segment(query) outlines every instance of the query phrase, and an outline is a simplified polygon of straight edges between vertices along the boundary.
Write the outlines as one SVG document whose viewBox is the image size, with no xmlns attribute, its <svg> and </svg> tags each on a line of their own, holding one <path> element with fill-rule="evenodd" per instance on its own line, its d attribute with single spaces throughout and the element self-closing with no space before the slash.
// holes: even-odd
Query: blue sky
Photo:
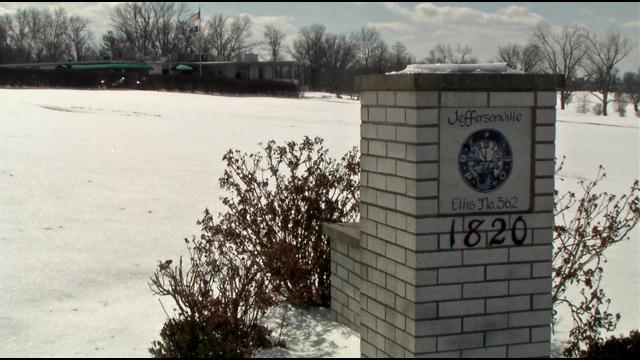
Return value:
<svg viewBox="0 0 640 360">
<path fill-rule="evenodd" d="M 591 31 L 602 32 L 609 30 L 619 31 L 635 45 L 631 55 L 620 64 L 621 71 L 636 71 L 640 65 L 640 2 L 616 3 L 526 3 L 481 3 L 467 2 L 447 3 L 364 3 L 306 3 L 286 2 L 264 3 L 251 2 L 237 3 L 205 3 L 189 2 L 194 12 L 201 5 L 203 18 L 218 13 L 235 16 L 243 14 L 252 18 L 254 36 L 258 38 L 264 25 L 273 24 L 285 31 L 289 44 L 295 37 L 299 28 L 315 23 L 324 24 L 329 31 L 347 34 L 365 25 L 376 26 L 388 43 L 402 41 L 417 58 L 424 58 L 432 47 L 439 42 L 468 44 L 473 50 L 473 54 L 481 61 L 493 61 L 499 45 L 526 42 L 537 23 L 546 22 L 555 27 L 567 25 L 581 24 Z M 29 6 L 46 7 L 64 6 L 70 14 L 82 15 L 91 19 L 96 33 L 100 36 L 109 26 L 109 11 L 118 3 L 20 3 L 0 2 L 0 13 L 10 13 L 17 8 Z"/>
</svg>

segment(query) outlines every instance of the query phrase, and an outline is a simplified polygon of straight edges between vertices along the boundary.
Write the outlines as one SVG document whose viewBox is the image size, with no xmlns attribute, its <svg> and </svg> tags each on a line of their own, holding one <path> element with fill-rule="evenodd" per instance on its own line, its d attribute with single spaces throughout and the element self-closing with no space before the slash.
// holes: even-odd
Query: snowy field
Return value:
<svg viewBox="0 0 640 360">
<path fill-rule="evenodd" d="M 323 137 L 332 155 L 338 157 L 359 143 L 360 103 L 311 92 L 303 99 L 284 99 L 261 97 L 233 97 L 138 91 L 20 90 L 0 89 L 0 356 L 146 357 L 152 340 L 157 340 L 166 315 L 146 284 L 158 260 L 174 258 L 185 251 L 183 238 L 200 233 L 196 223 L 205 207 L 218 210 L 218 179 L 223 172 L 221 157 L 229 147 L 255 153 L 258 142 L 300 140 L 305 135 Z M 601 188 L 614 193 L 624 192 L 639 174 L 638 118 L 630 111 L 625 119 L 612 113 L 608 118 L 577 114 L 572 108 L 558 113 L 557 154 L 567 156 L 562 182 L 557 182 L 560 192 L 573 187 L 576 179 L 593 177 L 599 164 L 605 165 L 608 175 Z M 266 357 L 288 356 L 359 357 L 359 336 L 345 327 L 329 321 L 327 310 L 300 312 L 281 305 L 270 314 L 269 323 L 276 326 L 284 319 L 288 328 L 283 332 L 290 349 L 272 349 L 259 354 Z M 634 231 L 632 240 L 612 249 L 605 273 L 605 289 L 613 301 L 610 309 L 623 315 L 617 333 L 640 327 L 638 231 Z M 564 321 L 555 337 L 556 349 L 566 334 L 568 321 Z"/>
</svg>

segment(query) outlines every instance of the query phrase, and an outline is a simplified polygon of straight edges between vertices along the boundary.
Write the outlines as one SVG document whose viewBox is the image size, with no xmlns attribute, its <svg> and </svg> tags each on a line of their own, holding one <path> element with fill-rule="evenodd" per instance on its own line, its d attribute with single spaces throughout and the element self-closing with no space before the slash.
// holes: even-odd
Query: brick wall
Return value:
<svg viewBox="0 0 640 360">
<path fill-rule="evenodd" d="M 331 248 L 331 307 L 334 320 L 349 327 L 358 333 L 360 329 L 360 287 L 361 283 L 360 274 L 360 261 L 361 255 L 359 239 L 359 225 L 356 223 L 351 225 L 335 224 L 325 224 L 325 232 L 329 236 Z"/>
<path fill-rule="evenodd" d="M 366 357 L 435 356 L 473 357 L 480 356 L 548 356 L 550 350 L 552 225 L 556 91 L 368 91 L 362 91 L 361 126 L 361 297 L 361 352 Z M 439 109 L 454 107 L 514 107 L 531 109 L 533 150 L 531 209 L 527 213 L 438 217 L 439 165 Z M 462 238 L 474 219 L 481 241 L 470 249 L 458 241 L 451 246 L 451 229 L 456 237 Z M 497 231 L 490 224 L 497 222 L 516 227 L 501 234 L 505 241 L 500 245 L 488 244 Z M 521 246 L 514 245 L 511 236 L 525 240 Z M 335 251 L 341 262 L 344 252 Z"/>
</svg>

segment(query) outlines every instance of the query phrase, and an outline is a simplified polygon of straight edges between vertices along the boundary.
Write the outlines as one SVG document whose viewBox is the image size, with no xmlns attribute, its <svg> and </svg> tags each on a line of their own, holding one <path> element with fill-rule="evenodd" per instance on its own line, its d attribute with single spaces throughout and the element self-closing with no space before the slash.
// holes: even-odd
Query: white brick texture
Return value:
<svg viewBox="0 0 640 360">
<path fill-rule="evenodd" d="M 537 106 L 540 107 L 555 107 L 557 102 L 557 92 L 537 92 Z"/>
<path fill-rule="evenodd" d="M 423 107 L 438 106 L 438 93 L 433 91 L 425 92 L 417 91 L 419 92 L 407 91 L 398 91 L 396 95 L 396 105 L 404 107 Z"/>
<path fill-rule="evenodd" d="M 534 92 L 490 92 L 489 99 L 489 107 L 530 107 L 534 106 Z"/>
<path fill-rule="evenodd" d="M 556 91 L 522 87 L 522 91 L 476 90 L 411 91 L 398 89 L 406 85 L 399 77 L 382 89 L 362 91 L 361 96 L 361 233 L 358 245 L 331 241 L 331 306 L 336 320 L 360 332 L 362 355 L 368 357 L 504 357 L 549 356 L 551 310 L 552 258 L 556 123 Z M 487 109 L 532 109 L 531 204 L 529 210 L 516 213 L 439 215 L 439 202 L 446 194 L 439 194 L 441 157 L 451 140 L 441 138 L 449 133 L 440 128 L 440 110 L 450 114 L 453 109 Z M 495 224 L 507 224 L 502 231 Z M 479 241 L 470 246 L 469 239 Z M 495 243 L 496 237 L 505 241 Z M 479 227 L 469 230 L 480 222 Z"/>
<path fill-rule="evenodd" d="M 487 92 L 451 92 L 445 91 L 441 93 L 441 107 L 487 107 Z"/>
</svg>

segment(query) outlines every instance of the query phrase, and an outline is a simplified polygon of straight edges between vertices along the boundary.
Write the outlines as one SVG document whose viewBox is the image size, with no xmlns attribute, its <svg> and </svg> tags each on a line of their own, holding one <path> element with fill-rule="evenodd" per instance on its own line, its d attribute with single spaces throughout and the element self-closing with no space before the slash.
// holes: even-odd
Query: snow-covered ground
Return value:
<svg viewBox="0 0 640 360">
<path fill-rule="evenodd" d="M 0 89 L 0 356 L 124 356 L 145 357 L 152 340 L 157 339 L 166 315 L 146 284 L 158 260 L 174 258 L 185 251 L 183 238 L 200 232 L 195 223 L 205 208 L 218 209 L 218 180 L 223 170 L 222 156 L 229 147 L 255 153 L 258 142 L 299 140 L 305 135 L 323 137 L 332 155 L 338 157 L 359 143 L 359 102 L 320 93 L 308 93 L 304 99 L 285 99 L 262 97 L 231 97 L 173 93 L 131 91 L 26 90 Z M 577 114 L 573 107 L 558 113 L 557 154 L 567 156 L 560 192 L 572 188 L 575 179 L 593 177 L 599 164 L 605 165 L 608 175 L 601 188 L 614 193 L 623 193 L 639 174 L 638 118 L 629 111 L 625 119 L 612 113 L 608 118 Z M 269 314 L 268 323 L 277 326 L 285 318 L 288 328 L 282 332 L 290 348 L 264 351 L 260 356 L 359 356 L 359 335 L 329 319 L 327 310 L 301 312 L 280 305 Z M 635 230 L 631 241 L 611 249 L 605 275 L 605 289 L 613 301 L 610 309 L 623 314 L 618 333 L 640 327 L 638 234 Z M 558 343 L 566 336 L 568 321 L 562 322 L 554 342 Z"/>
<path fill-rule="evenodd" d="M 556 179 L 556 188 L 563 193 L 569 190 L 577 191 L 580 187 L 576 184 L 579 179 L 592 179 L 596 176 L 598 165 L 604 165 L 607 176 L 599 185 L 598 190 L 616 194 L 628 193 L 634 179 L 640 179 L 640 118 L 636 117 L 631 106 L 627 106 L 626 117 L 620 117 L 615 111 L 613 103 L 608 105 L 609 117 L 597 116 L 591 113 L 581 114 L 577 112 L 578 106 L 577 101 L 568 106 L 564 111 L 558 110 L 556 153 L 558 158 L 566 156 L 564 168 L 559 174 L 561 179 Z M 608 261 L 604 268 L 603 289 L 612 300 L 610 311 L 614 313 L 621 313 L 622 317 L 615 332 L 616 335 L 623 333 L 628 334 L 630 330 L 640 328 L 640 231 L 637 227 L 631 235 L 631 240 L 614 246 L 606 253 Z M 566 319 L 560 322 L 554 339 L 556 350 L 562 347 L 562 340 L 566 338 L 571 325 L 570 315 L 560 313 L 559 319 Z M 593 97 L 589 96 L 591 107 L 598 101 Z"/>
</svg>

